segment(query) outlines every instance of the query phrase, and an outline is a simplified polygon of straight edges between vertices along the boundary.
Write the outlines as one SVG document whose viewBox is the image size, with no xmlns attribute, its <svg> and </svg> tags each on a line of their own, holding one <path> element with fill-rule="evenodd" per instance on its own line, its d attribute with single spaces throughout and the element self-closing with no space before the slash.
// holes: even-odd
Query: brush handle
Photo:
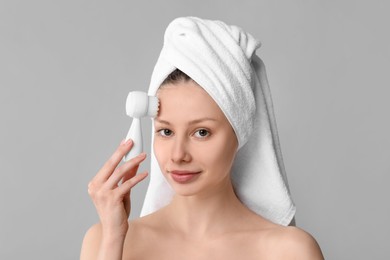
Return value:
<svg viewBox="0 0 390 260">
<path fill-rule="evenodd" d="M 140 118 L 133 118 L 131 126 L 125 140 L 132 139 L 133 141 L 133 146 L 131 150 L 124 156 L 123 161 L 127 161 L 131 159 L 140 154 L 143 150 L 142 135 L 142 131 L 141 127 Z"/>
</svg>

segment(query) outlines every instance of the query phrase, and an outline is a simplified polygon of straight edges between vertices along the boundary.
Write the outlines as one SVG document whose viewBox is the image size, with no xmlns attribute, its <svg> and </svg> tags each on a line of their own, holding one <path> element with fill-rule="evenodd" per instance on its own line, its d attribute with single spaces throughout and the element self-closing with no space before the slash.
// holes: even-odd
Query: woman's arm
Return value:
<svg viewBox="0 0 390 260">
<path fill-rule="evenodd" d="M 115 235 L 111 236 L 107 234 L 106 236 L 102 236 L 102 228 L 100 223 L 99 223 L 92 226 L 86 233 L 83 242 L 81 251 L 80 260 L 86 260 L 95 259 L 99 260 L 108 259 L 122 259 L 123 246 L 125 237 L 115 237 Z"/>
<path fill-rule="evenodd" d="M 123 157 L 132 147 L 132 140 L 122 143 L 111 157 L 98 172 L 88 185 L 88 192 L 97 210 L 100 219 L 100 223 L 94 225 L 87 231 L 83 241 L 80 258 L 82 260 L 118 260 L 122 259 L 124 241 L 128 230 L 128 219 L 131 207 L 130 200 L 130 194 L 131 188 L 144 179 L 148 175 L 145 173 L 136 175 L 140 163 L 145 159 L 146 155 L 142 154 L 117 167 Z"/>
</svg>

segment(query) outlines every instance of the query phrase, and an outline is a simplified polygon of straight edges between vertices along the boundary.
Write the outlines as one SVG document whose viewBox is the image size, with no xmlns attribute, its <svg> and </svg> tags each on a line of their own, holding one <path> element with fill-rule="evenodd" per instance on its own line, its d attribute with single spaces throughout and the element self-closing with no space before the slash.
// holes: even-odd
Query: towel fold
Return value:
<svg viewBox="0 0 390 260">
<path fill-rule="evenodd" d="M 233 166 L 231 175 L 234 188 L 238 197 L 248 208 L 271 221 L 283 225 L 288 225 L 293 218 L 296 210 L 290 195 L 281 152 L 268 82 L 264 65 L 260 58 L 255 53 L 260 46 L 260 42 L 237 26 L 230 26 L 220 21 L 205 20 L 195 17 L 184 17 L 173 20 L 168 26 L 165 33 L 163 47 L 153 72 L 148 94 L 155 95 L 159 87 L 166 77 L 177 68 L 185 73 L 201 86 L 214 100 L 221 109 L 232 126 L 237 136 L 238 142 L 238 151 Z M 143 216 L 151 213 L 168 204 L 171 200 L 174 193 L 162 174 L 152 149 L 150 176 L 150 181 L 141 214 Z"/>
</svg>

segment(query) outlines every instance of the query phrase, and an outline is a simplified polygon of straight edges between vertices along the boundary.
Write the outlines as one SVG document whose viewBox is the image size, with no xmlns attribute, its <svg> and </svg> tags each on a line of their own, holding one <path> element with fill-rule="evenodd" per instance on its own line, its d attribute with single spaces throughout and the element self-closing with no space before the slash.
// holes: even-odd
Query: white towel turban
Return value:
<svg viewBox="0 0 390 260">
<path fill-rule="evenodd" d="M 254 212 L 276 223 L 287 226 L 295 215 L 295 206 L 290 196 L 280 148 L 270 92 L 263 62 L 256 54 L 256 49 L 260 47 L 260 42 L 237 26 L 230 26 L 220 21 L 205 20 L 195 17 L 184 17 L 173 20 L 166 29 L 163 47 L 153 72 L 148 94 L 155 95 L 158 89 L 167 76 L 177 68 L 185 73 L 201 86 L 214 100 L 221 109 L 232 126 L 238 139 L 238 152 L 234 161 L 231 175 L 234 188 L 239 199 Z M 168 204 L 171 200 L 174 193 L 162 174 L 152 148 L 150 180 L 141 215 L 149 214 Z"/>
</svg>

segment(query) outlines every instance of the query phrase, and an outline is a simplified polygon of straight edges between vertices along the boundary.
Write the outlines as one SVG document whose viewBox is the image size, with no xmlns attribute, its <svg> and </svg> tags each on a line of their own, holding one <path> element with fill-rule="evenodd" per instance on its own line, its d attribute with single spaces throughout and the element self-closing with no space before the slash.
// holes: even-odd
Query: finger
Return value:
<svg viewBox="0 0 390 260">
<path fill-rule="evenodd" d="M 104 181 L 108 179 L 120 162 L 125 154 L 130 151 L 133 145 L 133 141 L 130 139 L 125 142 L 121 142 L 121 143 L 116 150 L 106 162 L 96 175 L 95 178 L 100 181 Z"/>
<path fill-rule="evenodd" d="M 126 213 L 127 216 L 129 217 L 131 210 L 131 204 L 130 197 L 129 193 L 127 193 L 124 195 L 123 202 Z"/>
<path fill-rule="evenodd" d="M 137 184 L 143 180 L 148 176 L 148 172 L 144 172 L 137 175 L 123 183 L 117 188 L 117 191 L 121 194 L 125 195 L 130 192 L 131 189 Z"/>
<path fill-rule="evenodd" d="M 122 183 L 126 181 L 135 176 L 138 171 L 140 165 L 141 164 L 137 165 L 132 169 L 128 171 L 128 172 L 124 174 L 121 180 Z"/>
<path fill-rule="evenodd" d="M 140 163 L 145 160 L 146 156 L 146 154 L 145 153 L 141 153 L 141 154 L 135 157 L 128 161 L 120 167 L 116 169 L 114 173 L 108 178 L 105 184 L 106 188 L 115 188 L 119 181 L 125 177 L 126 177 L 127 180 L 135 176 L 138 169 Z"/>
</svg>

